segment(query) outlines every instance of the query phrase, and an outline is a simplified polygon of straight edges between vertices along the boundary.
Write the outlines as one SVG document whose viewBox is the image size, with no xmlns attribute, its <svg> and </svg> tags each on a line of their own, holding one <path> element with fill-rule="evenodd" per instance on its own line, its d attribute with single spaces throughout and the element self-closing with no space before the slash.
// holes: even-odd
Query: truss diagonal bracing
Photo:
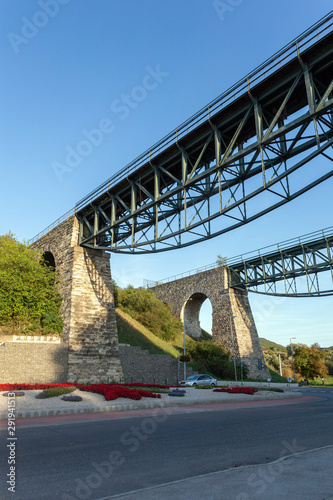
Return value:
<svg viewBox="0 0 333 500">
<path fill-rule="evenodd" d="M 319 232 L 287 242 L 269 251 L 259 251 L 253 257 L 237 258 L 227 262 L 229 273 L 230 286 L 239 289 L 247 289 L 261 293 L 276 295 L 299 296 L 316 296 L 333 295 L 333 228 L 329 228 Z"/>
</svg>

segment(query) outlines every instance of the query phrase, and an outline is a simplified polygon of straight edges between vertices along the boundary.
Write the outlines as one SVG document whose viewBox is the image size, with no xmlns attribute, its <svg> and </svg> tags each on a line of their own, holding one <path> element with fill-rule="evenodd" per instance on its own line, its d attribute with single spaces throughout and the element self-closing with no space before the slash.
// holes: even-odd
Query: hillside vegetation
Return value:
<svg viewBox="0 0 333 500">
<path fill-rule="evenodd" d="M 63 328 L 63 323 L 60 317 L 60 308 L 62 299 L 58 290 L 59 277 L 55 269 L 48 266 L 43 257 L 37 252 L 32 250 L 22 243 L 18 242 L 11 233 L 0 237 L 0 319 L 1 331 L 9 333 L 13 332 L 18 333 L 50 334 L 61 333 Z"/>
</svg>

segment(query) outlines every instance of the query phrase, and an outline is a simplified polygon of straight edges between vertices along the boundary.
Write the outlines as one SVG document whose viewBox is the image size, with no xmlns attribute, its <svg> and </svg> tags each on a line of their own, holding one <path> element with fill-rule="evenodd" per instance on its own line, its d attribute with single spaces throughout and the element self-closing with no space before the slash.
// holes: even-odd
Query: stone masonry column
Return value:
<svg viewBox="0 0 333 500">
<path fill-rule="evenodd" d="M 76 246 L 70 249 L 68 256 L 72 261 L 72 279 L 71 300 L 68 339 L 69 346 L 68 365 L 68 382 L 98 382 L 119 381 L 122 376 L 122 371 L 118 351 L 117 330 L 110 267 L 110 258 L 108 254 L 102 251 L 83 248 Z"/>
<path fill-rule="evenodd" d="M 213 316 L 213 325 L 212 332 L 213 340 L 222 342 L 232 354 L 234 349 L 236 361 L 242 362 L 247 366 L 249 378 L 259 378 L 266 379 L 270 375 L 264 359 L 256 327 L 249 302 L 247 291 L 237 290 L 230 288 L 226 288 L 221 292 L 219 310 Z M 227 274 L 227 269 L 225 269 L 225 283 L 228 283 Z M 261 364 L 263 370 L 259 370 L 259 363 Z"/>
<path fill-rule="evenodd" d="M 51 252 L 61 276 L 60 291 L 63 298 L 61 312 L 64 323 L 64 328 L 61 341 L 63 345 L 68 346 L 68 370 L 67 378 L 68 382 L 92 383 L 118 381 L 124 377 L 118 352 L 118 340 L 109 255 L 104 251 L 89 249 L 77 246 L 79 225 L 76 216 L 71 216 L 31 245 L 32 248 L 41 252 Z"/>
</svg>

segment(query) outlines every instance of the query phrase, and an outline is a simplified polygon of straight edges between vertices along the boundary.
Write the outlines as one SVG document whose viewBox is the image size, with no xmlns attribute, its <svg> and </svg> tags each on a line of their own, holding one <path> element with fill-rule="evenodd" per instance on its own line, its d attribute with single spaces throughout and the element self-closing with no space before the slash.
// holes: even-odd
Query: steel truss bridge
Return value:
<svg viewBox="0 0 333 500">
<path fill-rule="evenodd" d="M 229 273 L 229 284 L 231 288 L 245 290 L 270 295 L 299 297 L 322 296 L 333 295 L 333 227 L 325 229 L 252 252 L 216 263 L 156 282 L 147 280 L 145 286 L 152 287 L 222 266 L 227 266 Z M 327 278 L 320 281 L 320 277 Z"/>
<path fill-rule="evenodd" d="M 332 176 L 333 114 L 333 11 L 261 65 L 80 201 L 68 215 L 75 212 L 80 222 L 80 245 L 114 252 L 133 253 L 159 252 L 187 246 L 227 232 L 251 221 L 291 201 Z M 66 217 L 63 217 L 32 240 L 37 239 Z"/>
</svg>

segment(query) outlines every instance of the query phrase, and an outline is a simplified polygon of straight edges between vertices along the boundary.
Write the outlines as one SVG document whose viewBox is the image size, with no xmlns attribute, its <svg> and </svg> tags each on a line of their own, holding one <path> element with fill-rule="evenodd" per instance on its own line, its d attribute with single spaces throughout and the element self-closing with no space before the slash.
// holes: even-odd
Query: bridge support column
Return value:
<svg viewBox="0 0 333 500">
<path fill-rule="evenodd" d="M 30 246 L 43 252 L 51 252 L 61 276 L 61 282 L 60 291 L 63 297 L 62 312 L 64 326 L 62 341 L 68 345 L 68 371 L 67 378 L 68 382 L 92 383 L 118 381 L 124 377 L 118 353 L 118 340 L 109 255 L 104 251 L 89 249 L 77 246 L 78 236 L 78 221 L 74 215 L 61 224 Z"/>
<path fill-rule="evenodd" d="M 242 362 L 246 365 L 248 372 L 248 377 L 257 379 L 261 378 L 266 380 L 269 375 L 269 371 L 266 366 L 253 316 L 246 291 L 235 290 L 230 288 L 226 288 L 221 295 L 221 307 L 213 320 L 213 329 L 212 333 L 214 341 L 221 341 L 231 352 L 235 352 L 236 363 Z"/>
</svg>

